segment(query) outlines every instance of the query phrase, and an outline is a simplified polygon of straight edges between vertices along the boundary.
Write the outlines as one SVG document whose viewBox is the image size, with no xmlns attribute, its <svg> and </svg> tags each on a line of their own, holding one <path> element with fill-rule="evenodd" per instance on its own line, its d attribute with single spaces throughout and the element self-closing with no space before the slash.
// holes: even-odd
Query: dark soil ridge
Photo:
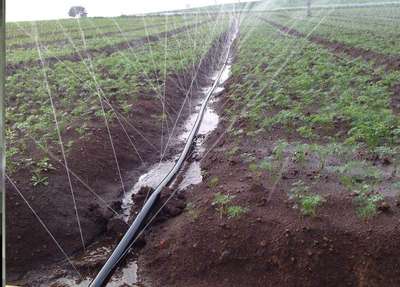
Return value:
<svg viewBox="0 0 400 287">
<path fill-rule="evenodd" d="M 187 212 L 166 222 L 154 229 L 139 260 L 143 278 L 151 278 L 152 286 L 189 286 L 193 287 L 208 286 L 280 286 L 284 287 L 295 286 L 360 286 L 365 287 L 400 286 L 398 235 L 400 231 L 398 227 L 391 230 L 383 227 L 388 220 L 384 218 L 377 223 L 379 230 L 370 225 L 363 225 L 352 219 L 346 219 L 347 212 L 341 214 L 340 219 L 346 221 L 341 227 L 339 221 L 326 219 L 344 211 L 337 209 L 344 201 L 332 202 L 329 210 L 323 218 L 313 220 L 302 218 L 284 204 L 284 198 L 272 200 L 268 206 L 264 205 L 267 188 L 255 186 L 248 196 L 234 192 L 237 203 L 252 202 L 251 211 L 240 219 L 220 219 L 217 213 L 211 206 L 214 192 L 204 187 L 193 189 L 187 200 L 196 204 L 196 210 L 200 215 L 195 219 Z M 226 187 L 232 189 L 232 181 Z M 233 174 L 240 177 L 236 170 Z M 354 227 L 361 224 L 360 228 Z M 248 184 L 243 185 L 248 188 Z"/>
<path fill-rule="evenodd" d="M 16 282 L 29 271 L 44 268 L 50 264 L 64 259 L 63 255 L 13 188 L 7 183 L 7 240 L 7 273 L 9 282 Z M 22 168 L 10 176 L 65 250 L 70 255 L 78 253 L 82 248 L 67 178 L 64 167 L 55 160 L 51 160 L 56 169 L 47 174 L 49 181 L 48 186 L 39 186 L 33 187 L 30 181 L 31 171 L 27 168 Z M 90 124 L 92 136 L 86 140 L 76 140 L 68 157 L 69 168 L 116 210 L 120 213 L 120 202 L 122 191 L 111 148 L 105 127 L 98 122 Z M 160 135 L 161 125 L 149 115 L 160 114 L 163 108 L 154 95 L 142 95 L 134 104 L 129 119 L 134 118 L 138 129 L 157 149 L 150 147 L 145 140 L 137 135 L 136 131 L 126 126 L 128 133 L 133 139 L 144 161 L 144 165 L 129 145 L 123 130 L 117 123 L 109 123 L 126 190 L 133 185 L 146 168 L 159 160 Z M 191 84 L 193 75 L 197 75 L 191 93 L 193 98 L 199 97 L 198 87 L 204 86 L 209 82 L 208 74 L 217 63 L 217 56 L 227 33 L 223 33 L 214 42 L 199 65 L 198 74 L 191 65 L 183 74 L 175 74 L 167 76 L 166 93 L 171 114 L 175 121 L 177 115 L 171 110 L 178 110 L 186 93 L 181 86 L 188 90 Z M 82 183 L 72 176 L 72 182 L 80 216 L 86 245 L 96 242 L 108 234 L 108 225 L 114 214 L 105 207 L 104 203 L 92 195 Z M 43 157 L 43 152 L 37 148 L 34 143 L 28 142 L 33 160 Z M 188 115 L 188 109 L 183 109 L 182 122 Z M 62 135 L 64 140 L 69 133 L 65 130 Z M 69 138 L 75 138 L 70 133 Z M 55 153 L 60 158 L 60 153 Z M 36 286 L 28 284 L 26 286 Z"/>
<path fill-rule="evenodd" d="M 300 179 L 306 180 L 306 171 L 299 171 L 294 178 L 282 177 L 273 194 L 274 182 L 271 177 L 259 176 L 249 171 L 248 164 L 240 159 L 240 154 L 264 152 L 272 147 L 269 142 L 279 140 L 280 132 L 275 132 L 265 138 L 258 136 L 253 140 L 245 138 L 239 141 L 228 134 L 224 135 L 213 150 L 202 161 L 202 169 L 206 177 L 203 183 L 190 188 L 185 192 L 186 209 L 182 214 L 154 227 L 146 240 L 147 244 L 140 253 L 139 262 L 140 277 L 149 282 L 153 287 L 164 286 L 218 287 L 267 286 L 295 287 L 300 286 L 318 287 L 322 286 L 393 287 L 400 286 L 400 224 L 398 218 L 400 211 L 391 201 L 390 209 L 367 221 L 362 220 L 356 216 L 351 195 L 339 185 L 332 186 L 332 179 L 327 179 L 330 183 L 323 182 L 320 188 L 327 200 L 319 210 L 316 217 L 303 217 L 286 195 L 293 181 Z M 220 217 L 219 213 L 212 204 L 216 192 L 234 195 L 233 203 L 248 208 L 248 212 L 236 218 Z M 207 141 L 207 145 L 213 144 L 222 134 L 229 125 L 219 103 L 219 112 L 223 117 L 217 129 Z M 239 145 L 238 155 L 231 157 L 225 156 L 233 145 Z M 219 180 L 217 186 L 209 186 L 208 182 L 216 176 Z M 236 122 L 235 128 L 246 128 L 246 122 Z M 222 97 L 230 97 L 229 83 Z M 233 101 L 228 98 L 227 105 L 232 107 Z"/>
<path fill-rule="evenodd" d="M 80 62 L 82 58 L 95 57 L 101 54 L 105 56 L 108 56 L 118 51 L 134 48 L 138 48 L 147 44 L 151 43 L 156 42 L 166 37 L 170 37 L 181 33 L 199 26 L 203 25 L 209 21 L 204 21 L 196 24 L 192 24 L 177 28 L 172 30 L 138 38 L 132 40 L 114 44 L 107 45 L 100 48 L 96 48 L 85 50 L 62 56 L 53 56 L 43 59 L 46 65 L 50 66 L 62 61 Z M 41 66 L 41 60 L 30 60 L 26 61 L 17 63 L 10 63 L 6 65 L 6 75 L 9 76 L 15 73 L 17 70 L 30 67 Z"/>
<path fill-rule="evenodd" d="M 149 25 L 145 27 L 137 27 L 135 28 L 122 30 L 122 34 L 119 30 L 106 32 L 102 33 L 96 34 L 85 35 L 85 39 L 89 39 L 94 38 L 109 36 L 120 34 L 123 38 L 124 37 L 124 33 L 127 33 L 137 31 L 164 26 L 163 24 L 156 24 L 152 25 Z M 27 49 L 36 48 L 36 44 L 35 42 L 31 42 L 29 43 L 19 44 L 15 44 L 7 46 L 7 49 Z M 40 42 L 41 46 L 59 45 L 63 45 L 71 43 L 69 42 L 71 41 L 64 39 L 61 39 L 57 40 L 53 40 Z M 81 36 L 80 35 L 76 37 L 71 37 L 72 40 L 80 40 Z M 81 30 L 77 30 L 78 32 Z M 67 31 L 70 32 L 71 30 Z"/>
<path fill-rule="evenodd" d="M 336 54 L 340 54 L 344 53 L 353 58 L 361 58 L 367 61 L 374 61 L 374 64 L 378 66 L 383 66 L 387 70 L 391 70 L 396 71 L 400 70 L 400 57 L 382 54 L 377 52 L 361 48 L 355 47 L 350 46 L 343 43 L 329 40 L 320 36 L 309 36 L 308 40 L 319 45 L 323 46 L 332 52 Z M 264 18 L 260 18 L 260 19 L 277 28 L 282 32 L 297 37 L 301 38 L 305 38 L 307 35 L 293 28 L 288 27 L 275 22 Z"/>
</svg>

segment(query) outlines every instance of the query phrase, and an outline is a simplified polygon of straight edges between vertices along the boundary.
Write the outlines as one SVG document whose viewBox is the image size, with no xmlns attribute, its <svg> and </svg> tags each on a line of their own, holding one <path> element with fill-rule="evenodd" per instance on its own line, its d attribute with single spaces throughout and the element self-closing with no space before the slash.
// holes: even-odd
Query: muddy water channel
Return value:
<svg viewBox="0 0 400 287">
<path fill-rule="evenodd" d="M 141 188 L 146 186 L 156 188 L 163 178 L 167 175 L 174 165 L 180 154 L 178 153 L 171 157 L 171 159 L 159 162 L 150 167 L 148 171 L 142 175 L 134 186 L 124 197 L 122 203 L 122 208 L 124 212 L 124 218 L 127 222 L 129 220 L 131 207 L 133 203 L 132 199 L 132 195 L 138 192 Z M 219 121 L 219 117 L 212 107 L 216 97 L 212 97 L 204 114 L 197 136 L 192 157 L 199 158 L 204 151 L 203 143 L 208 134 L 212 132 L 217 126 Z M 197 184 L 202 181 L 202 177 L 199 162 L 195 160 L 190 163 L 186 163 L 183 169 L 183 178 L 181 182 L 173 182 L 172 185 L 174 188 L 183 189 L 191 185 Z M 186 121 L 183 126 L 182 132 L 177 138 L 173 144 L 179 146 L 183 145 L 187 140 L 194 124 L 201 107 L 202 101 L 209 92 L 212 86 L 202 88 L 202 94 L 205 96 L 197 100 L 193 108 L 193 112 Z M 222 72 L 217 88 L 213 92 L 214 94 L 218 94 L 222 92 L 225 81 L 229 78 L 231 65 L 229 63 Z M 220 71 L 215 71 L 211 78 L 213 83 L 218 77 Z"/>
<path fill-rule="evenodd" d="M 175 189 L 183 190 L 192 185 L 199 184 L 202 180 L 202 174 L 199 160 L 206 149 L 204 142 L 207 137 L 217 126 L 219 122 L 219 116 L 213 108 L 213 106 L 218 100 L 216 96 L 224 91 L 224 84 L 229 77 L 231 72 L 231 57 L 229 57 L 226 65 L 221 68 L 210 73 L 209 80 L 209 85 L 201 88 L 199 97 L 192 101 L 191 106 L 191 111 L 183 124 L 178 127 L 178 135 L 171 140 L 169 149 L 176 152 L 169 153 L 165 159 L 149 167 L 139 178 L 130 190 L 123 196 L 121 206 L 123 213 L 123 220 L 127 223 L 132 221 L 131 208 L 134 204 L 131 196 L 139 191 L 142 187 L 147 186 L 155 188 L 172 168 L 179 156 L 181 151 L 187 140 L 195 122 L 204 100 L 213 89 L 212 95 L 209 101 L 196 137 L 190 157 L 191 161 L 186 161 L 180 171 L 179 175 L 170 186 Z M 73 257 L 70 262 L 62 262 L 43 270 L 33 272 L 24 276 L 24 282 L 36 282 L 31 285 L 29 283 L 25 286 L 39 286 L 66 287 L 73 286 L 84 287 L 88 286 L 94 276 L 93 271 L 100 269 L 101 265 L 111 252 L 116 242 L 104 242 L 100 241 L 95 243 L 86 250 L 85 254 Z M 124 264 L 118 268 L 107 286 L 113 287 L 132 286 L 142 287 L 143 285 L 137 275 L 138 271 L 137 256 L 133 255 L 129 255 Z M 72 264 L 76 266 L 77 270 L 71 268 Z M 216 87 L 212 88 L 216 81 L 218 81 Z M 82 273 L 81 270 L 87 270 Z"/>
</svg>

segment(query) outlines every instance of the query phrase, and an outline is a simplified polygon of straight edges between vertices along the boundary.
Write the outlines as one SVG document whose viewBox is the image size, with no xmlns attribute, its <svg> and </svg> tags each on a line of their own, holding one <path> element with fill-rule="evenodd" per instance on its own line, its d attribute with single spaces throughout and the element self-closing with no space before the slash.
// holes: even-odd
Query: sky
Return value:
<svg viewBox="0 0 400 287">
<path fill-rule="evenodd" d="M 68 11 L 71 6 L 84 6 L 88 12 L 88 16 L 118 16 L 122 14 L 128 15 L 131 14 L 152 12 L 179 9 L 209 5 L 217 3 L 218 4 L 235 2 L 235 0 L 114 0 L 110 1 L 102 0 L 6 0 L 6 22 L 40 20 L 44 20 L 68 18 Z"/>
</svg>

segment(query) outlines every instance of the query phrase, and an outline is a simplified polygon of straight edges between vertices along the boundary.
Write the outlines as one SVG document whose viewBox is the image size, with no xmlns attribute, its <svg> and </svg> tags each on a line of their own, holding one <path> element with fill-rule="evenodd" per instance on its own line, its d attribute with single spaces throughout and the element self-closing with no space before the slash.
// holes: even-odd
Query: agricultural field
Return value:
<svg viewBox="0 0 400 287">
<path fill-rule="evenodd" d="M 133 20 L 135 25 L 142 26 L 138 34 L 124 34 L 124 27 L 116 24 L 114 32 L 116 36 L 98 38 L 91 42 L 85 40 L 87 36 L 82 32 L 82 39 L 70 40 L 71 48 L 79 57 L 69 61 L 61 60 L 47 62 L 49 58 L 53 60 L 54 54 L 49 52 L 51 48 L 68 55 L 64 44 L 62 49 L 50 45 L 43 48 L 46 52 L 41 51 L 42 47 L 40 43 L 38 49 L 33 41 L 31 49 L 19 49 L 25 56 L 36 57 L 40 56 L 39 63 L 32 64 L 30 60 L 22 61 L 22 66 L 11 73 L 7 79 L 6 87 L 12 97 L 8 99 L 7 121 L 10 128 L 7 131 L 10 147 L 8 151 L 9 171 L 13 171 L 24 164 L 25 141 L 17 136 L 19 132 L 35 139 L 40 146 L 49 147 L 57 145 L 58 139 L 57 130 L 54 129 L 52 105 L 56 106 L 59 130 L 69 130 L 76 138 L 83 139 L 89 135 L 86 129 L 90 129 L 90 121 L 98 121 L 104 118 L 99 96 L 106 105 L 104 112 L 109 112 L 107 119 L 111 120 L 118 115 L 122 118 L 126 117 L 140 92 L 162 94 L 164 85 L 161 81 L 172 72 L 179 73 L 198 62 L 204 50 L 215 39 L 207 34 L 211 28 L 200 21 L 195 25 L 185 22 L 181 19 L 166 19 L 158 25 L 158 30 L 148 31 L 142 22 L 147 20 Z M 181 35 L 154 39 L 152 44 L 152 33 L 159 34 L 177 30 Z M 127 46 L 125 50 L 119 49 L 114 51 L 100 48 L 109 45 L 118 47 L 121 43 Z M 129 41 L 137 41 L 142 47 L 134 50 Z M 179 29 L 180 26 L 195 29 L 195 34 Z M 168 40 L 169 47 L 165 51 L 164 38 Z M 193 47 L 198 40 L 205 44 Z M 11 55 L 8 59 L 9 64 L 13 63 L 14 59 Z M 92 53 L 86 53 L 92 49 L 99 49 Z M 148 45 L 142 38 L 149 38 Z M 193 37 L 193 41 L 185 41 L 189 37 Z M 67 152 L 73 141 L 67 144 Z"/>
<path fill-rule="evenodd" d="M 300 170 L 310 168 L 312 172 L 310 187 L 305 182 L 307 175 L 301 181 L 296 181 L 294 197 L 300 196 L 296 190 L 309 190 L 313 185 L 319 190 L 329 191 L 328 187 L 320 188 L 326 176 L 332 176 L 352 192 L 358 191 L 357 197 L 363 198 L 365 204 L 355 209 L 362 218 L 376 215 L 378 198 L 383 199 L 384 195 L 397 194 L 399 182 L 398 171 L 400 128 L 400 122 L 397 107 L 391 105 L 400 74 L 398 69 L 375 65 L 374 58 L 368 63 L 360 57 L 352 59 L 344 53 L 335 53 L 305 37 L 290 36 L 290 29 L 284 37 L 282 31 L 260 19 L 259 28 L 252 31 L 256 36 L 254 41 L 249 40 L 238 57 L 242 63 L 232 75 L 239 77 L 232 86 L 233 100 L 237 104 L 226 112 L 238 115 L 234 107 L 245 105 L 247 111 L 243 117 L 248 124 L 245 129 L 241 129 L 243 137 L 267 136 L 272 154 L 258 162 L 251 162 L 248 167 L 256 172 L 266 171 L 275 174 L 291 161 L 295 165 L 287 168 Z M 318 29 L 311 34 L 312 27 L 306 34 L 331 37 Z M 383 45 L 392 43 L 390 38 Z M 258 59 L 254 63 L 250 63 L 252 58 Z M 259 51 L 256 58 L 253 51 Z M 232 127 L 232 134 L 237 131 Z"/>
<path fill-rule="evenodd" d="M 22 192 L 68 252 L 73 252 L 92 242 L 96 236 L 105 232 L 104 212 L 116 212 L 110 205 L 127 190 L 132 180 L 138 176 L 143 168 L 169 154 L 169 141 L 177 132 L 179 123 L 184 120 L 191 108 L 190 100 L 197 98 L 191 94 L 186 104 L 181 102 L 188 93 L 195 90 L 204 79 L 204 75 L 218 58 L 218 52 L 211 49 L 219 42 L 222 34 L 228 27 L 228 18 L 223 15 L 211 18 L 204 14 L 191 17 L 174 16 L 168 17 L 132 17 L 101 20 L 84 19 L 62 22 L 32 23 L 33 34 L 27 40 L 23 32 L 30 28 L 15 24 L 9 27 L 14 38 L 8 42 L 9 55 L 7 63 L 8 71 L 6 86 L 9 96 L 6 101 L 7 171 L 10 179 L 8 189 L 18 188 Z M 7 194 L 8 214 L 8 226 L 13 226 L 8 233 L 9 273 L 15 274 L 28 270 L 39 261 L 43 264 L 52 252 L 57 252 L 57 246 L 45 247 L 51 239 L 16 192 Z M 80 227 L 86 230 L 81 242 L 74 239 L 79 238 L 80 230 L 74 228 L 70 231 L 75 212 L 80 214 Z M 31 246 L 17 240 L 31 234 L 35 229 L 38 234 Z M 65 34 L 61 44 L 55 38 L 62 29 Z M 49 33 L 52 29 L 49 25 L 61 27 L 59 31 Z M 27 252 L 34 245 L 35 252 Z M 32 229 L 24 228 L 32 223 Z M 25 257 L 17 256 L 25 251 Z M 131 34 L 128 29 L 136 30 Z"/>
<path fill-rule="evenodd" d="M 203 281 L 211 282 L 217 286 L 394 286 L 400 284 L 398 241 L 399 236 L 400 176 L 399 172 L 400 146 L 399 86 L 400 78 L 398 27 L 400 20 L 395 18 L 399 6 L 389 8 L 323 9 L 313 11 L 312 17 L 306 17 L 304 10 L 253 13 L 242 19 L 239 41 L 229 83 L 220 107 L 223 121 L 208 141 L 209 149 L 201 160 L 204 173 L 203 183 L 192 188 L 188 197 L 186 214 L 156 231 L 152 238 L 156 243 L 147 245 L 143 251 L 142 268 L 150 278 L 156 278 L 157 286 L 181 286 L 190 282 L 189 286 L 200 286 Z M 171 244 L 160 250 L 157 243 L 160 239 Z M 159 274 L 174 274 L 159 278 Z M 184 257 L 186 264 L 178 264 Z M 365 15 L 371 18 L 366 24 Z M 387 20 L 382 25 L 381 16 Z"/>
<path fill-rule="evenodd" d="M 356 48 L 360 48 L 390 55 L 397 55 L 400 53 L 397 39 L 399 38 L 399 23 L 400 7 L 393 7 L 389 8 L 383 8 L 379 13 L 385 13 L 385 17 L 378 14 L 372 14 L 372 11 L 365 8 L 351 9 L 353 14 L 346 9 L 316 10 L 313 16 L 308 18 L 301 14 L 301 12 L 292 12 L 267 14 L 269 20 L 281 25 L 295 29 L 302 33 L 308 34 L 315 28 L 316 31 L 312 33 L 312 36 L 321 36 L 331 41 L 349 45 Z"/>
<path fill-rule="evenodd" d="M 313 8 L 309 17 L 304 8 L 286 9 L 290 1 L 278 10 L 268 9 L 268 2 L 189 10 L 187 14 L 75 19 L 71 20 L 12 23 L 8 24 L 6 99 L 7 175 L 7 234 L 8 273 L 12 283 L 37 285 L 55 283 L 47 278 L 66 278 L 79 269 L 80 283 L 93 278 L 110 253 L 93 256 L 93 250 L 112 248 L 128 227 L 121 221 L 123 198 L 133 189 L 130 223 L 153 191 L 151 186 L 135 187 L 161 165 L 175 162 L 185 143 L 181 138 L 188 120 L 197 112 L 205 92 L 224 71 L 228 71 L 209 107 L 211 114 L 205 114 L 203 120 L 208 125 L 217 118 L 215 128 L 196 137 L 193 150 L 176 179 L 160 196 L 154 223 L 142 236 L 134 257 L 136 270 L 125 269 L 152 286 L 400 286 L 400 40 L 400 4 L 367 7 Z M 189 177 L 194 164 L 198 164 L 200 180 L 179 190 L 179 184 Z M 28 244 L 23 240 L 35 234 Z"/>
</svg>

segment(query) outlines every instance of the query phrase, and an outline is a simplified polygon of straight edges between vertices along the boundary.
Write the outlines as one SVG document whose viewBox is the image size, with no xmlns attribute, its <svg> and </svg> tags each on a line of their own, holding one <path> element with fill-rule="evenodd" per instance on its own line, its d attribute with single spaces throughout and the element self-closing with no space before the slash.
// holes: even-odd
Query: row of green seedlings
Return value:
<svg viewBox="0 0 400 287">
<path fill-rule="evenodd" d="M 135 60 L 135 65 L 127 63 L 126 59 L 120 55 L 115 55 L 102 59 L 98 59 L 93 63 L 98 71 L 107 71 L 107 76 L 99 74 L 97 78 L 109 101 L 113 102 L 119 112 L 128 117 L 139 93 L 155 93 L 150 87 L 159 87 L 154 75 L 154 70 L 162 70 L 166 64 L 168 71 L 182 72 L 194 62 L 197 62 L 204 50 L 214 38 L 205 33 L 205 29 L 197 31 L 196 38 L 204 37 L 205 46 L 199 45 L 194 50 L 191 43 L 178 37 L 169 40 L 169 47 L 175 47 L 179 41 L 181 49 L 168 52 L 168 62 L 157 63 L 156 67 L 148 65 L 151 55 L 145 51 L 141 51 L 141 55 L 147 56 Z M 13 97 L 9 99 L 10 103 L 7 109 L 7 123 L 6 136 L 8 140 L 8 148 L 6 152 L 7 169 L 10 174 L 14 173 L 21 167 L 31 167 L 35 165 L 40 165 L 41 160 L 37 159 L 37 164 L 30 163 L 29 156 L 26 152 L 28 143 L 25 138 L 20 138 L 18 130 L 35 138 L 45 151 L 50 149 L 58 137 L 54 126 L 53 111 L 50 105 L 47 93 L 44 89 L 40 79 L 35 83 L 30 80 L 36 79 L 34 75 L 41 75 L 41 73 L 24 72 L 23 77 L 26 81 L 22 81 L 19 74 L 9 77 L 7 85 L 15 92 Z M 97 95 L 93 92 L 95 88 L 87 72 L 82 63 L 69 63 L 82 80 L 75 79 L 71 73 L 57 64 L 49 72 L 48 78 L 55 90 L 53 94 L 58 96 L 55 100 L 58 105 L 58 123 L 61 131 L 72 128 L 76 133 L 73 138 L 64 143 L 66 156 L 76 140 L 82 140 L 90 136 L 92 119 L 103 120 L 103 113 Z M 40 173 L 34 170 L 31 181 L 33 186 L 48 185 L 48 177 L 43 169 Z M 109 107 L 105 106 L 105 117 L 110 124 L 117 118 Z M 152 52 L 157 56 L 164 54 L 164 47 L 154 42 Z M 139 70 L 142 74 L 144 69 L 153 78 L 145 80 L 139 80 Z M 165 113 L 160 115 L 155 114 L 151 117 L 161 125 L 161 121 L 167 117 Z M 45 156 L 42 160 L 49 161 Z M 29 100 L 23 100 L 29 95 Z M 214 34 L 218 34 L 219 30 L 216 30 Z M 79 126 L 75 122 L 80 122 Z"/>
<path fill-rule="evenodd" d="M 243 207 L 239 205 L 236 205 L 232 202 L 236 195 L 224 194 L 220 192 L 214 193 L 214 198 L 212 202 L 212 206 L 214 206 L 219 215 L 220 219 L 226 217 L 229 219 L 236 218 L 241 216 L 249 211 L 248 207 Z M 216 176 L 214 176 L 209 179 L 208 186 L 210 188 L 216 188 L 219 183 L 219 178 Z"/>
<path fill-rule="evenodd" d="M 400 140 L 400 120 L 391 110 L 389 105 L 393 87 L 398 81 L 400 75 L 398 71 L 388 72 L 383 69 L 373 69 L 364 61 L 335 58 L 330 52 L 316 45 L 311 45 L 306 39 L 284 38 L 276 35 L 266 27 L 262 33 L 257 30 L 253 32 L 257 39 L 244 43 L 244 48 L 240 50 L 239 64 L 232 69 L 233 73 L 238 79 L 235 83 L 235 91 L 232 98 L 240 106 L 247 106 L 248 112 L 244 117 L 251 120 L 254 127 L 254 132 L 269 131 L 276 127 L 283 127 L 289 132 L 293 132 L 308 140 L 313 140 L 327 138 L 344 138 L 349 144 L 353 143 L 364 142 L 372 148 L 384 145 L 397 145 Z M 291 46 L 299 47 L 298 52 L 290 55 L 291 59 L 281 71 L 282 51 Z M 263 86 L 269 81 L 267 92 L 256 89 Z M 238 115 L 234 109 L 231 114 Z M 274 76 L 279 70 L 279 77 Z M 309 112 L 312 106 L 314 111 Z"/>
<path fill-rule="evenodd" d="M 298 164 L 305 164 L 312 152 L 319 151 L 320 168 L 314 178 L 319 179 L 324 171 L 330 170 L 337 173 L 341 182 L 354 196 L 353 202 L 358 216 L 363 219 L 368 219 L 373 217 L 377 214 L 379 204 L 384 200 L 384 196 L 376 191 L 378 185 L 382 179 L 382 174 L 379 169 L 364 161 L 351 160 L 342 165 L 333 167 L 326 165 L 326 157 L 334 155 L 346 157 L 354 153 L 356 147 L 333 143 L 326 146 L 301 144 L 295 145 L 294 151 L 290 153 L 289 157 L 284 156 L 290 144 L 284 141 L 280 141 L 274 149 L 272 157 L 260 161 L 257 164 L 253 155 L 246 153 L 241 154 L 242 159 L 249 163 L 249 169 L 261 178 L 264 172 L 269 172 L 276 180 L 280 180 L 284 163 L 288 158 L 292 161 Z M 311 191 L 311 187 L 301 180 L 292 183 L 292 186 L 288 193 L 289 199 L 294 202 L 294 208 L 298 208 L 302 215 L 313 217 L 317 216 L 318 209 L 326 202 L 326 198 L 318 194 Z M 234 195 L 224 194 L 217 192 L 214 196 L 212 203 L 221 219 L 225 217 L 229 219 L 239 217 L 248 212 L 249 208 L 233 204 Z M 195 204 L 189 203 L 187 209 L 192 218 L 197 218 L 199 214 L 194 205 Z M 219 183 L 219 178 L 216 176 L 210 178 L 208 185 L 211 188 L 216 188 Z M 239 148 L 235 146 L 227 152 L 228 157 L 231 157 L 238 153 Z M 400 180 L 391 184 L 394 189 L 400 189 Z M 355 170 L 360 170 L 359 175 L 348 175 Z"/>
<path fill-rule="evenodd" d="M 380 26 L 372 24 L 360 23 L 356 26 L 352 23 L 347 23 L 340 20 L 324 18 L 325 14 L 315 19 L 308 19 L 288 18 L 274 17 L 273 20 L 274 21 L 289 27 L 295 26 L 293 28 L 307 34 L 315 27 L 316 28 L 312 35 L 318 35 L 333 41 L 340 42 L 354 47 L 358 47 L 386 53 L 389 54 L 394 54 L 399 51 L 400 47 L 394 40 L 398 35 L 393 25 L 391 30 L 389 25 L 384 25 Z"/>
<path fill-rule="evenodd" d="M 212 205 L 217 213 L 220 220 L 225 218 L 230 219 L 239 218 L 248 212 L 249 208 L 232 203 L 236 196 L 229 194 L 224 194 L 220 192 L 216 192 L 213 197 Z M 194 220 L 199 217 L 199 211 L 196 207 L 194 203 L 187 203 L 186 209 L 190 217 Z M 213 175 L 208 182 L 208 187 L 213 189 L 217 187 L 219 183 L 219 177 Z"/>
<path fill-rule="evenodd" d="M 333 166 L 327 165 L 327 158 L 330 156 L 336 156 L 343 159 L 350 158 L 357 151 L 358 146 L 350 146 L 336 143 L 332 143 L 325 145 L 297 143 L 292 144 L 293 150 L 288 152 L 289 143 L 283 140 L 278 142 L 273 150 L 272 155 L 258 162 L 253 154 L 241 153 L 242 160 L 249 163 L 249 170 L 261 178 L 265 171 L 276 182 L 280 180 L 285 168 L 285 162 L 289 160 L 301 166 L 305 165 L 312 154 L 316 154 L 320 162 L 314 178 L 317 181 L 313 184 L 318 184 L 324 172 L 332 172 L 338 175 L 341 184 L 350 192 L 354 195 L 353 203 L 356 209 L 356 213 L 360 218 L 365 219 L 372 218 L 377 214 L 379 204 L 384 201 L 384 196 L 377 191 L 379 184 L 383 182 L 383 175 L 380 169 L 374 166 L 370 162 L 359 160 L 350 160 L 339 166 Z M 294 207 L 298 208 L 303 215 L 312 217 L 316 216 L 318 207 L 322 206 L 326 199 L 322 196 L 311 191 L 311 187 L 301 180 L 293 183 L 291 188 L 288 193 L 288 197 L 295 203 Z M 227 152 L 228 157 L 231 157 L 238 153 L 239 149 L 236 145 Z M 396 190 L 400 190 L 400 181 L 394 181 L 391 185 L 391 189 Z M 387 155 L 387 151 L 381 150 L 384 155 Z M 351 174 L 355 170 L 359 172 L 356 174 Z M 400 201 L 400 192 L 398 192 L 398 198 Z"/>
</svg>

